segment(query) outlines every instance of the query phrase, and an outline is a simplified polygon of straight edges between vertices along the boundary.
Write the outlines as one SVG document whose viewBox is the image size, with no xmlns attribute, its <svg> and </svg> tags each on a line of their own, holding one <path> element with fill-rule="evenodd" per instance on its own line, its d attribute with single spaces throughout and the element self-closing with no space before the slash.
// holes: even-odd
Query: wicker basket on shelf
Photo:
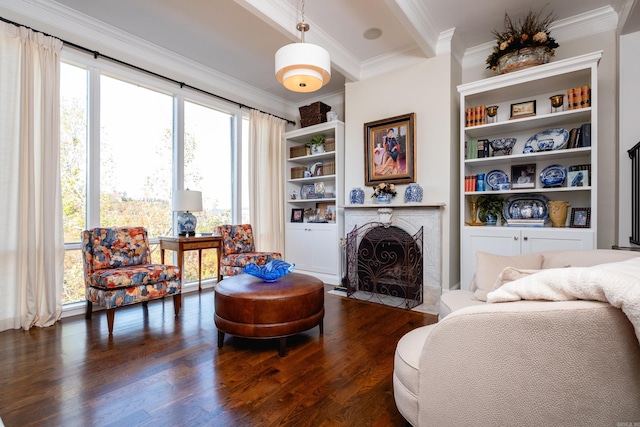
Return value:
<svg viewBox="0 0 640 427">
<path fill-rule="evenodd" d="M 325 142 L 325 151 L 330 152 L 335 151 L 335 138 L 327 138 Z"/>
<path fill-rule="evenodd" d="M 335 173 L 335 162 L 324 162 L 322 166 L 322 174 L 323 176 L 330 175 L 334 175 Z"/>
<path fill-rule="evenodd" d="M 331 107 L 319 101 L 306 106 L 299 107 L 300 117 L 300 121 L 301 127 L 305 127 L 325 122 L 327 121 L 326 113 L 330 111 Z"/>
<path fill-rule="evenodd" d="M 304 176 L 304 171 L 308 169 L 307 168 L 303 166 L 301 167 L 292 167 L 291 170 L 291 179 L 303 178 Z"/>
<path fill-rule="evenodd" d="M 307 154 L 305 145 L 296 145 L 298 146 L 294 146 L 290 147 L 290 158 L 294 158 L 304 156 Z"/>
</svg>

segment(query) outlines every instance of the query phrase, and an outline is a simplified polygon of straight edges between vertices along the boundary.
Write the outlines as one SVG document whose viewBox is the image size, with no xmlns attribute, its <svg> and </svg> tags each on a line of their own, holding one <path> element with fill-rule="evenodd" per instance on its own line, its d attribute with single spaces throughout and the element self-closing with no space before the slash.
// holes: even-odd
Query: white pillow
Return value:
<svg viewBox="0 0 640 427">
<path fill-rule="evenodd" d="M 505 256 L 492 254 L 484 252 L 477 252 L 476 257 L 476 285 L 477 289 L 474 293 L 474 299 L 482 301 L 486 301 L 487 293 L 491 291 L 495 282 L 502 271 L 508 267 L 514 267 L 518 269 L 538 270 L 542 268 L 543 256 L 541 253 L 512 256 Z"/>
</svg>

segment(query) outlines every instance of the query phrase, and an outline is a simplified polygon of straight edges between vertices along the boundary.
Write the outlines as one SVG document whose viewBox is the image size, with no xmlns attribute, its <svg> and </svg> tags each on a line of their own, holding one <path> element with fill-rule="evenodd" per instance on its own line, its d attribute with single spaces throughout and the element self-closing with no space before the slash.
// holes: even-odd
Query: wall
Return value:
<svg viewBox="0 0 640 427">
<path fill-rule="evenodd" d="M 618 128 L 617 117 L 618 107 L 617 84 L 617 35 L 615 30 L 609 30 L 567 41 L 557 39 L 560 46 L 556 51 L 555 59 L 564 59 L 601 50 L 603 55 L 598 68 L 599 109 L 598 156 L 599 161 L 598 193 L 597 248 L 609 248 L 617 242 L 617 219 L 618 201 L 617 180 L 618 162 Z M 493 72 L 486 70 L 484 64 L 475 63 L 464 67 L 462 79 L 465 83 L 493 76 Z"/>
<path fill-rule="evenodd" d="M 458 195 L 458 172 L 457 99 L 453 97 L 451 87 L 455 88 L 459 82 L 451 80 L 461 73 L 453 70 L 455 62 L 450 54 L 444 54 L 395 72 L 377 76 L 366 80 L 347 84 L 345 91 L 345 165 L 344 191 L 347 196 L 352 187 L 364 187 L 364 123 L 414 112 L 416 116 L 416 180 L 424 189 L 423 203 L 446 203 L 443 213 L 443 259 L 442 272 L 443 288 L 454 286 L 459 282 L 459 262 L 457 257 L 459 252 Z M 402 203 L 406 184 L 398 187 L 397 203 Z M 365 188 L 366 202 L 370 202 L 371 188 Z"/>
<path fill-rule="evenodd" d="M 619 112 L 620 146 L 618 152 L 619 160 L 619 183 L 618 242 L 620 246 L 630 246 L 629 239 L 631 232 L 631 224 L 630 220 L 631 210 L 631 187 L 630 183 L 631 169 L 631 162 L 628 156 L 627 151 L 640 141 L 640 123 L 638 119 L 639 108 L 638 103 L 640 96 L 640 79 L 638 79 L 638 71 L 640 67 L 640 58 L 637 53 L 640 49 L 640 31 L 620 37 L 620 70 L 619 79 L 620 107 Z"/>
</svg>

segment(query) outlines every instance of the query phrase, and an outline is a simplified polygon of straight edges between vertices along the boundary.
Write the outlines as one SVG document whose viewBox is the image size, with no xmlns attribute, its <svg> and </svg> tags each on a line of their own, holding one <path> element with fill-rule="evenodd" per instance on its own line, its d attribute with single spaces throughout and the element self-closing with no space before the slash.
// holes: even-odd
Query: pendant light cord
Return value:
<svg viewBox="0 0 640 427">
<path fill-rule="evenodd" d="M 59 39 L 63 44 L 89 54 L 93 55 L 94 59 L 102 58 L 118 64 L 152 76 L 175 84 L 182 88 L 186 88 L 215 98 L 235 105 L 240 108 L 244 108 L 254 110 L 277 118 L 283 120 L 292 125 L 296 125 L 296 122 L 245 104 L 230 99 L 179 81 L 174 79 L 123 61 L 103 54 L 95 50 L 90 49 L 51 35 L 42 31 L 37 30 L 25 25 L 14 22 L 3 17 L 0 17 L 0 21 L 19 27 L 23 27 L 46 36 L 53 37 Z"/>
</svg>

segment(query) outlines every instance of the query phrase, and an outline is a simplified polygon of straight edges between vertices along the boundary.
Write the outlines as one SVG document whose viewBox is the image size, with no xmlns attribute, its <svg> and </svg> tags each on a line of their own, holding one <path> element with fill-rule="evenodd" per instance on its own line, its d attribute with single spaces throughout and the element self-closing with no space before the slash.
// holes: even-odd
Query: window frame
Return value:
<svg viewBox="0 0 640 427">
<path fill-rule="evenodd" d="M 177 85 L 166 80 L 99 58 L 94 58 L 87 54 L 70 49 L 63 49 L 60 60 L 67 64 L 85 69 L 87 73 L 87 142 L 86 212 L 85 227 L 90 228 L 100 226 L 100 76 L 104 75 L 171 96 L 173 100 L 173 152 L 172 191 L 184 189 L 184 102 L 191 102 L 231 115 L 232 129 L 230 138 L 232 163 L 230 181 L 232 195 L 231 216 L 233 222 L 239 222 L 242 217 L 242 126 L 243 120 L 248 120 L 248 112 L 235 105 Z M 82 250 L 78 235 L 78 241 L 64 243 L 65 251 Z M 194 287 L 197 291 L 197 282 L 183 283 L 183 291 Z M 73 311 L 78 303 L 68 303 L 63 306 L 63 313 L 67 308 Z M 150 237 L 150 245 L 158 245 L 158 237 Z M 177 225 L 177 214 L 172 212 L 174 230 Z"/>
</svg>

